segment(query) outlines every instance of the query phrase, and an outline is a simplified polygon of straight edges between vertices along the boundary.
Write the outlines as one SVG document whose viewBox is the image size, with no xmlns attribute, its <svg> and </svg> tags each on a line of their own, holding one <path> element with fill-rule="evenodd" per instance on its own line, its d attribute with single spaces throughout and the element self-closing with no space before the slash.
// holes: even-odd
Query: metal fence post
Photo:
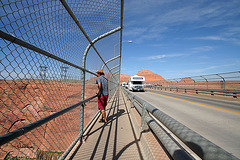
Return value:
<svg viewBox="0 0 240 160">
<path fill-rule="evenodd" d="M 185 90 L 185 94 L 186 92 L 186 82 L 183 78 L 182 80 L 183 80 L 185 84 L 185 89 L 184 87 Z"/>
<path fill-rule="evenodd" d="M 203 77 L 204 76 L 199 76 L 202 77 L 204 80 L 205 78 L 205 80 L 207 84 L 207 92 L 208 90 L 208 82 L 207 78 Z"/>
<path fill-rule="evenodd" d="M 132 108 L 134 107 L 133 102 L 133 98 L 134 100 L 133 96 L 130 95 L 131 108 Z"/>
<path fill-rule="evenodd" d="M 224 77 L 223 77 L 218 74 L 215 74 L 218 76 L 223 79 L 223 88 L 225 92 L 225 81 Z"/>
<path fill-rule="evenodd" d="M 176 92 L 178 92 L 179 84 L 178 82 L 180 81 L 176 80 L 177 82 Z"/>
<path fill-rule="evenodd" d="M 147 104 L 143 103 L 142 108 L 141 122 L 141 124 L 142 131 L 144 131 L 148 129 L 148 127 L 145 119 L 147 115 L 146 105 Z"/>
<path fill-rule="evenodd" d="M 193 80 L 194 82 L 194 89 L 196 89 L 195 84 L 195 80 Z"/>
<path fill-rule="evenodd" d="M 85 71 L 82 71 L 81 78 L 81 100 L 84 100 L 85 92 L 85 75 L 86 75 Z M 83 127 L 84 121 L 84 108 L 85 104 L 82 104 L 80 108 L 80 133 L 83 133 L 83 131 L 84 125 Z"/>
</svg>

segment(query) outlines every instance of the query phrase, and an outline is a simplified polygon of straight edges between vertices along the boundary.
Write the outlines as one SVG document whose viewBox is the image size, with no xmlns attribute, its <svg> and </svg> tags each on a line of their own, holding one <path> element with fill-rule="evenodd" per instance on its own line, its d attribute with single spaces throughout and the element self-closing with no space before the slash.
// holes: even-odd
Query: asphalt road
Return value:
<svg viewBox="0 0 240 160">
<path fill-rule="evenodd" d="M 193 130 L 214 143 L 230 153 L 231 153 L 240 159 L 240 103 L 238 102 L 227 100 L 223 100 L 209 97 L 204 97 L 200 96 L 181 94 L 169 92 L 150 90 L 145 91 L 147 92 L 134 92 L 138 97 L 143 99 L 154 106 L 181 123 Z"/>
</svg>

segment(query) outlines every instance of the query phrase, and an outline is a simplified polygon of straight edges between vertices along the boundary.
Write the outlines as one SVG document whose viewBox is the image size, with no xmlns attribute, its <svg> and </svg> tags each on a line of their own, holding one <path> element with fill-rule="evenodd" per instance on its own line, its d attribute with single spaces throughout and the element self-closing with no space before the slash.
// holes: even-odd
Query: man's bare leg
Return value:
<svg viewBox="0 0 240 160">
<path fill-rule="evenodd" d="M 105 110 L 101 110 L 102 116 L 105 123 L 107 122 L 106 118 L 106 114 Z"/>
</svg>

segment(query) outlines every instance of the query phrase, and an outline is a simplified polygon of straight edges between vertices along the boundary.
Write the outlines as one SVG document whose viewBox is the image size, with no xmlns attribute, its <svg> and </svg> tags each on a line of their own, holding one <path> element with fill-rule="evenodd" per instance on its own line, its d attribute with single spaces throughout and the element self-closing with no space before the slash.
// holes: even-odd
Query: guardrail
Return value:
<svg viewBox="0 0 240 160">
<path fill-rule="evenodd" d="M 141 116 L 142 120 L 142 129 L 145 130 L 148 126 L 154 133 L 164 145 L 171 156 L 176 160 L 180 160 L 195 159 L 177 143 L 164 131 L 159 123 L 155 119 L 155 118 L 160 122 L 166 127 L 177 137 L 196 154 L 196 155 L 205 160 L 237 160 L 239 159 L 221 148 L 187 127 L 169 116 L 162 112 L 158 109 L 135 95 L 131 93 L 126 89 L 122 88 L 125 94 L 130 100 L 132 105 L 131 107 L 135 107 L 138 111 Z"/>
<path fill-rule="evenodd" d="M 0 22 L 0 91 L 1 89 L 0 100 L 0 159 L 49 159 L 59 158 L 64 159 L 68 154 L 73 146 L 81 139 L 84 132 L 93 120 L 90 119 L 100 115 L 97 106 L 96 95 L 97 87 L 95 81 L 96 75 L 96 71 L 104 65 L 104 73 L 108 80 L 109 100 L 119 85 L 122 41 L 123 15 L 123 1 L 115 0 L 107 2 L 103 0 L 81 1 L 67 1 L 63 0 L 51 1 L 12 1 L 2 0 L 0 4 L 1 11 Z M 107 63 L 109 59 L 114 58 L 117 54 L 119 59 L 114 59 L 113 63 Z"/>
<path fill-rule="evenodd" d="M 176 92 L 180 92 L 181 90 L 186 93 L 189 92 L 195 93 L 198 94 L 200 93 L 205 94 L 209 94 L 214 96 L 215 95 L 232 96 L 234 98 L 236 98 L 240 96 L 240 91 L 234 91 L 218 90 L 214 90 L 198 89 L 183 88 L 175 87 L 166 87 L 154 85 L 146 85 L 145 88 L 147 88 L 159 90 L 163 90 L 167 91 L 167 90 L 171 91 L 175 90 Z"/>
<path fill-rule="evenodd" d="M 158 89 L 165 90 L 169 89 L 170 91 L 172 90 L 176 90 L 177 92 L 182 90 L 185 92 L 195 92 L 196 94 L 200 93 L 205 94 L 217 95 L 232 96 L 235 98 L 239 97 L 240 93 L 240 71 L 235 71 L 237 72 L 232 72 L 213 74 L 196 76 L 180 78 L 169 79 L 149 82 L 146 85 L 146 87 L 154 88 Z"/>
</svg>

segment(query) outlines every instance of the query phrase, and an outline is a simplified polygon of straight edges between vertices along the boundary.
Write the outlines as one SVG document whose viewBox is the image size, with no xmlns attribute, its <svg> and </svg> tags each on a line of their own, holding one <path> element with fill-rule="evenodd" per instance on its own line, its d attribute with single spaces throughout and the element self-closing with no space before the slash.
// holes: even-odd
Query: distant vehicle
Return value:
<svg viewBox="0 0 240 160">
<path fill-rule="evenodd" d="M 127 82 L 122 82 L 122 86 L 126 88 L 128 87 L 128 86 Z"/>
<path fill-rule="evenodd" d="M 145 81 L 145 77 L 136 75 L 132 76 L 131 76 L 128 81 L 128 89 L 131 91 L 144 91 L 143 82 Z"/>
</svg>

